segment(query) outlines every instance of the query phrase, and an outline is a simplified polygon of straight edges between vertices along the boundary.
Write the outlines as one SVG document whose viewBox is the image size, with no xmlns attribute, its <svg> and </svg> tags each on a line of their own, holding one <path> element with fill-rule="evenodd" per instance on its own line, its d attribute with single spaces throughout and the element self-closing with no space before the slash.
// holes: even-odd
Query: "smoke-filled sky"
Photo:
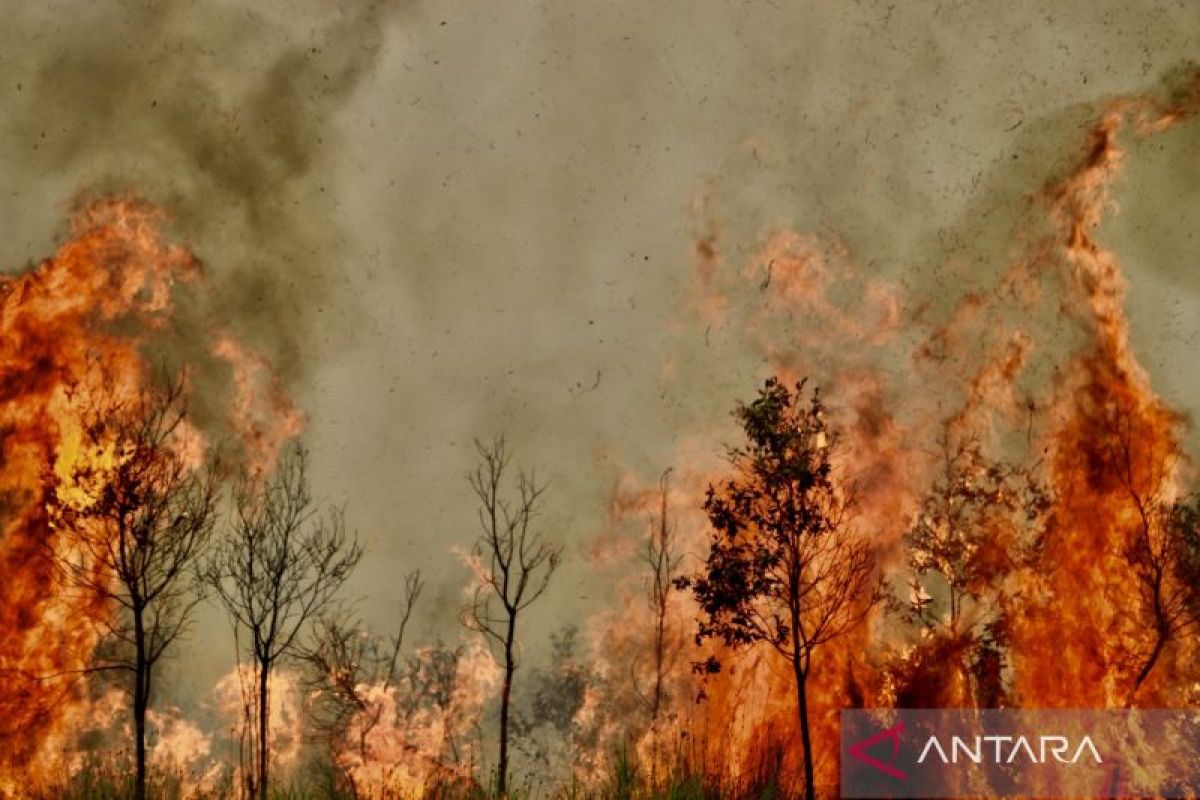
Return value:
<svg viewBox="0 0 1200 800">
<path fill-rule="evenodd" d="M 765 376 L 764 358 L 733 332 L 707 329 L 690 308 L 697 239 L 716 234 L 723 265 L 736 271 L 770 233 L 787 228 L 841 242 L 863 276 L 888 280 L 933 315 L 1001 270 L 1030 196 L 1076 157 L 1098 109 L 1113 96 L 1157 91 L 1189 66 L 1200 30 L 1200 7 L 1188 2 L 823 2 L 308 3 L 6 3 L 0 34 L 0 171 L 0 263 L 15 271 L 51 253 L 78 192 L 134 191 L 170 209 L 178 236 L 204 260 L 209 277 L 194 313 L 227 326 L 274 361 L 307 419 L 319 493 L 346 507 L 369 552 L 349 590 L 369 623 L 384 633 L 407 569 L 420 567 L 430 580 L 419 632 L 422 638 L 457 638 L 456 612 L 468 574 L 453 551 L 475 536 L 475 515 L 463 475 L 473 462 L 472 438 L 505 432 L 517 456 L 551 482 L 543 528 L 566 546 L 566 563 L 528 635 L 531 645 L 612 597 L 606 583 L 591 578 L 590 545 L 605 528 L 612 489 L 626 473 L 650 480 L 694 446 L 714 452 L 735 433 L 726 412 Z M 1121 211 L 1100 232 L 1128 266 L 1134 345 L 1163 398 L 1186 411 L 1200 408 L 1191 367 L 1198 333 L 1200 128 L 1193 123 L 1133 145 L 1115 194 Z M 227 626 L 210 610 L 186 651 L 205 666 L 189 675 L 200 692 L 233 658 Z"/>
</svg>

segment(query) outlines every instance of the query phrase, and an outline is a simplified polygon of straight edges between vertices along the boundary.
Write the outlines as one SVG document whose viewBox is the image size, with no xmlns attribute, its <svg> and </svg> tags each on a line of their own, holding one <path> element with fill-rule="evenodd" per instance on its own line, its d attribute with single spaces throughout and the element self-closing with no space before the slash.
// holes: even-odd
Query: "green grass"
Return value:
<svg viewBox="0 0 1200 800">
<path fill-rule="evenodd" d="M 622 747 L 615 752 L 608 773 L 594 786 L 586 787 L 574 780 L 562 782 L 531 774 L 511 780 L 508 800 L 791 800 L 800 796 L 800 790 L 783 784 L 779 779 L 777 757 L 764 757 L 759 769 L 739 780 L 696 771 L 681 763 L 665 770 L 654 786 L 628 749 Z M 29 791 L 30 800 L 131 800 L 133 796 L 133 771 L 126 763 L 90 761 L 62 784 Z M 278 785 L 272 789 L 271 800 L 411 800 L 413 795 L 396 790 L 365 794 L 338 787 L 332 775 L 315 772 L 307 780 Z M 149 800 L 237 800 L 241 795 L 229 780 L 203 793 L 186 792 L 187 780 L 182 775 L 157 773 L 150 777 Z M 496 800 L 494 779 L 487 784 L 430 786 L 419 796 L 431 800 Z"/>
<path fill-rule="evenodd" d="M 134 797 L 135 775 L 132 765 L 111 760 L 90 760 L 69 779 L 59 784 L 30 790 L 28 797 L 32 800 L 126 800 Z M 223 800 L 234 796 L 228 785 L 217 785 L 207 792 L 186 791 L 189 783 L 185 775 L 159 772 L 151 775 L 148 781 L 148 795 L 155 800 Z"/>
</svg>

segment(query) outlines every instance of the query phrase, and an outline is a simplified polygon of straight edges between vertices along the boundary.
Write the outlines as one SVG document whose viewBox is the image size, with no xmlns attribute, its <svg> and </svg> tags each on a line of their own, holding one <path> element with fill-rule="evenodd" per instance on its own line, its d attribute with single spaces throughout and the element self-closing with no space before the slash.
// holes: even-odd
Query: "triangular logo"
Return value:
<svg viewBox="0 0 1200 800">
<path fill-rule="evenodd" d="M 890 728 L 880 731 L 867 738 L 850 745 L 849 750 L 850 755 L 865 764 L 891 777 L 901 780 L 907 780 L 907 774 L 894 765 L 899 754 L 900 742 L 900 735 L 905 729 L 904 723 L 900 722 Z M 891 757 L 888 762 L 881 761 L 867 753 L 868 749 L 884 740 L 890 740 L 892 745 Z"/>
</svg>

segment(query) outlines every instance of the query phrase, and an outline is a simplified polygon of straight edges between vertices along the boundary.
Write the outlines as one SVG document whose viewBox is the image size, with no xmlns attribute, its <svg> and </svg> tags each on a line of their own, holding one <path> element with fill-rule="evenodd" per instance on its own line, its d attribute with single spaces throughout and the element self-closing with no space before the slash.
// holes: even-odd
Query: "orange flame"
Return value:
<svg viewBox="0 0 1200 800">
<path fill-rule="evenodd" d="M 54 256 L 27 273 L 0 283 L 0 438 L 5 456 L 0 463 L 1 526 L 0 557 L 4 565 L 4 601 L 0 606 L 0 667 L 7 675 L 0 683 L 0 774 L 5 785 L 16 787 L 24 771 L 44 768 L 52 753 L 46 745 L 63 737 L 79 694 L 73 682 L 43 678 L 67 675 L 85 669 L 97 642 L 97 629 L 80 620 L 101 621 L 107 612 L 95 599 L 66 594 L 44 553 L 52 535 L 46 516 L 47 469 L 87 456 L 80 449 L 80 397 L 105 390 L 134 394 L 142 387 L 147 372 L 139 350 L 145 334 L 161 326 L 168 312 L 172 285 L 197 273 L 197 262 L 183 249 L 164 242 L 157 233 L 162 214 L 147 205 L 128 199 L 107 199 L 86 204 L 72 217 L 71 237 Z M 100 386 L 98 365 L 110 379 L 111 387 Z"/>
<path fill-rule="evenodd" d="M 1186 461 L 1179 443 L 1184 419 L 1159 400 L 1131 347 L 1124 309 L 1126 283 L 1119 260 L 1094 237 L 1111 203 L 1110 188 L 1123 160 L 1118 135 L 1151 136 L 1193 116 L 1200 105 L 1199 78 L 1177 102 L 1165 104 L 1142 98 L 1118 100 L 1102 113 L 1080 163 L 1039 193 L 1032 242 L 998 279 L 994 294 L 966 293 L 941 326 L 923 331 L 925 308 L 908 308 L 897 288 L 861 275 L 845 245 L 787 231 L 769 235 L 736 280 L 721 271 L 715 224 L 708 220 L 697 241 L 696 295 L 689 303 L 700 325 L 730 327 L 766 358 L 772 372 L 790 381 L 807 374 L 826 387 L 842 437 L 841 468 L 856 480 L 862 502 L 856 523 L 876 539 L 881 566 L 892 577 L 903 577 L 901 540 L 932 477 L 932 457 L 921 449 L 943 429 L 977 437 L 998 454 L 1014 448 L 1035 454 L 1054 501 L 1047 525 L 1041 573 L 1015 570 L 1004 586 L 1013 611 L 1009 645 L 1010 701 L 1028 707 L 1101 707 L 1128 704 L 1181 703 L 1192 685 L 1184 671 L 1193 647 L 1177 641 L 1135 698 L 1129 692 L 1137 664 L 1146 662 L 1146 620 L 1138 613 L 1132 568 L 1123 554 L 1138 522 L 1131 494 L 1167 503 L 1183 492 Z M 747 775 L 771 757 L 772 742 L 785 745 L 779 767 L 799 770 L 793 687 L 788 672 L 767 653 L 717 654 L 732 667 L 703 686 L 707 710 L 688 709 L 700 687 L 695 682 L 672 710 L 692 742 L 692 764 L 730 776 Z M 822 651 L 809 683 L 819 784 L 834 785 L 838 770 L 838 709 L 897 702 L 884 663 L 913 652 L 895 632 L 896 621 L 881 613 L 855 634 Z M 646 644 L 634 634 L 650 625 L 642 604 L 626 599 L 619 610 L 598 615 L 591 622 L 594 652 L 602 673 L 616 674 Z M 592 551 L 620 561 L 626 521 L 644 513 L 647 490 L 627 479 L 613 504 L 619 513 Z M 702 488 L 722 472 L 718 467 L 698 466 L 682 481 L 692 493 L 680 506 L 698 506 Z M 683 537 L 692 553 L 702 552 L 707 522 L 693 514 L 680 516 Z M 1110 417 L 1119 410 L 1124 430 L 1136 432 L 1137 448 L 1120 464 Z M 618 699 L 624 689 L 612 689 L 594 707 L 614 706 L 624 725 L 630 719 Z M 707 440 L 713 453 L 736 433 L 726 425 Z M 696 610 L 680 604 L 674 622 L 688 626 Z M 943 687 L 923 698 L 929 705 L 950 701 Z M 1061 318 L 1071 319 L 1079 333 L 1063 336 Z M 883 367 L 908 363 L 911 376 Z M 1063 339 L 1079 345 L 1063 357 Z M 683 452 L 677 464 L 701 464 Z M 991 547 L 1006 547 L 999 531 Z"/>
<path fill-rule="evenodd" d="M 26 272 L 0 280 L 0 554 L 5 576 L 0 615 L 0 762 L 0 795 L 43 784 L 74 746 L 76 733 L 98 727 L 96 705 L 86 697 L 80 676 L 87 672 L 105 620 L 114 611 L 96 598 L 69 590 L 46 556 L 56 537 L 47 516 L 47 498 L 98 489 L 70 484 L 84 459 L 99 467 L 115 454 L 83 448 L 83 415 L 90 401 L 131 401 L 149 386 L 152 370 L 145 353 L 173 319 L 172 296 L 177 284 L 200 277 L 200 264 L 187 250 L 166 240 L 161 232 L 166 216 L 148 203 L 124 196 L 83 201 L 71 217 L 70 236 L 54 255 Z M 267 454 L 283 434 L 240 421 L 254 418 L 260 398 L 245 388 L 267 372 L 265 364 L 223 338 L 213 347 L 225 357 L 252 367 L 235 366 L 239 387 L 234 426 L 259 453 Z M 193 740 L 199 732 L 173 721 L 162 741 Z M 205 443 L 190 427 L 180 440 L 199 461 Z M 274 409 L 291 410 L 273 377 L 268 399 Z M 287 434 L 296 432 L 296 415 L 282 414 Z M 166 758 L 168 746 L 154 758 Z"/>
</svg>

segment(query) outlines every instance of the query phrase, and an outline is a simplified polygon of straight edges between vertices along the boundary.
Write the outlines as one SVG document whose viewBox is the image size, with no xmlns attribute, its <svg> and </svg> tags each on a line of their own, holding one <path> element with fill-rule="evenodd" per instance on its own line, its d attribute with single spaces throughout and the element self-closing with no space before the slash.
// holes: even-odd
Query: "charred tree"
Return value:
<svg viewBox="0 0 1200 800">
<path fill-rule="evenodd" d="M 816 389 L 805 399 L 805 383 L 797 383 L 794 393 L 776 378 L 770 378 L 752 403 L 739 405 L 734 414 L 745 434 L 745 443 L 728 451 L 732 474 L 721 485 L 709 487 L 704 505 L 712 527 L 706 561 L 700 574 L 676 582 L 692 590 L 701 610 L 697 642 L 714 637 L 733 649 L 766 642 L 787 660 L 792 670 L 796 692 L 797 718 L 802 742 L 806 799 L 816 798 L 807 686 L 815 654 L 821 647 L 854 629 L 883 595 L 872 548 L 854 530 L 851 517 L 855 504 L 853 486 L 839 481 L 832 463 L 838 440 L 827 424 L 825 407 Z M 720 665 L 711 659 L 704 667 L 717 670 Z"/>
<path fill-rule="evenodd" d="M 311 622 L 334 604 L 337 593 L 363 554 L 355 536 L 347 532 L 343 509 L 333 508 L 323 515 L 315 504 L 308 475 L 308 452 L 297 443 L 286 450 L 273 474 L 266 476 L 242 474 L 235 491 L 231 523 L 206 567 L 205 576 L 229 616 L 242 649 L 251 666 L 252 720 L 246 720 L 252 744 L 252 770 L 246 771 L 247 790 L 262 800 L 268 797 L 270 770 L 269 716 L 271 674 L 282 659 L 298 653 L 301 634 Z"/>
<path fill-rule="evenodd" d="M 166 652 L 187 633 L 193 610 L 202 597 L 194 571 L 213 530 L 220 489 L 220 471 L 197 450 L 198 436 L 190 425 L 183 374 L 163 376 L 156 387 L 141 392 L 131 401 L 112 402 L 110 393 L 87 405 L 80 447 L 91 455 L 78 459 L 67 477 L 58 476 L 48 505 L 51 522 L 57 534 L 50 555 L 69 587 L 96 597 L 117 610 L 103 631 L 109 644 L 95 669 L 126 671 L 131 681 L 135 763 L 135 798 L 145 799 L 147 778 L 147 712 L 152 701 L 158 667 Z"/>
<path fill-rule="evenodd" d="M 533 526 L 547 485 L 538 483 L 532 473 L 517 471 L 514 493 L 506 497 L 504 484 L 511 467 L 511 458 L 503 438 L 498 436 L 491 444 L 476 443 L 480 462 L 467 479 L 479 503 L 478 514 L 481 532 L 472 549 L 478 572 L 478 583 L 471 602 L 463 611 L 462 620 L 465 627 L 485 636 L 492 650 L 492 655 L 503 669 L 498 739 L 497 796 L 506 798 L 509 760 L 509 722 L 513 677 L 518 665 L 517 631 L 520 615 L 544 594 L 561 560 L 561 548 L 546 542 Z"/>
</svg>

